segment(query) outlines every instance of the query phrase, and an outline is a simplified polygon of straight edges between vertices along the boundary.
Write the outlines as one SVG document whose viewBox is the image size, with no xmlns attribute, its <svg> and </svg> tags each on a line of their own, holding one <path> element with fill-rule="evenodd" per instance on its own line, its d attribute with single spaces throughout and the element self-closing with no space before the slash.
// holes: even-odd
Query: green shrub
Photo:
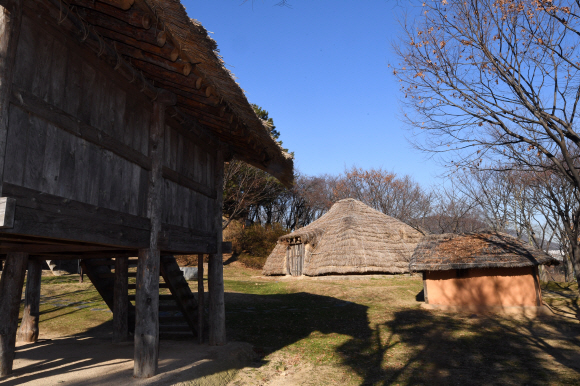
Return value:
<svg viewBox="0 0 580 386">
<path fill-rule="evenodd" d="M 233 253 L 237 256 L 237 260 L 241 262 L 249 268 L 262 269 L 267 258 L 274 248 L 279 237 L 290 232 L 279 224 L 264 225 L 256 224 L 244 227 L 238 222 L 232 222 L 224 232 L 224 240 L 232 242 Z"/>
</svg>

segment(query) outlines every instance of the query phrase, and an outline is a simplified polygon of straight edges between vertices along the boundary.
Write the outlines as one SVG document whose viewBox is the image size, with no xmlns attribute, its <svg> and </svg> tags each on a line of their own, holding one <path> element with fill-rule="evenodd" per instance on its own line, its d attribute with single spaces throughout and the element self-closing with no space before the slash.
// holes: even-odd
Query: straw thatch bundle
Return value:
<svg viewBox="0 0 580 386">
<path fill-rule="evenodd" d="M 266 262 L 263 272 L 266 275 L 284 275 L 288 273 L 286 249 L 289 244 L 306 244 L 305 252 L 303 274 L 309 276 L 329 274 L 395 273 L 409 272 L 409 264 L 414 248 L 423 236 L 422 234 L 406 224 L 371 208 L 359 201 L 352 199 L 345 199 L 338 202 L 321 218 L 307 226 L 280 238 L 276 247 Z"/>
<path fill-rule="evenodd" d="M 504 233 L 492 232 L 484 233 L 427 235 L 415 249 L 410 266 L 411 271 L 432 271 L 473 268 L 526 267 L 530 266 L 560 264 L 557 260 L 543 251 L 524 244 L 521 240 Z"/>
</svg>

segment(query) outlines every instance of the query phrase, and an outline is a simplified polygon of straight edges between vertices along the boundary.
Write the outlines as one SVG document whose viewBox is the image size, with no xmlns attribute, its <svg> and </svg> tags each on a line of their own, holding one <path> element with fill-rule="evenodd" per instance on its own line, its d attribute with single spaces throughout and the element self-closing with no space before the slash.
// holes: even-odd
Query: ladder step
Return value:
<svg viewBox="0 0 580 386">
<path fill-rule="evenodd" d="M 166 304 L 160 304 L 159 307 L 159 311 L 176 311 L 181 312 L 180 308 L 175 304 L 170 305 Z"/>
<path fill-rule="evenodd" d="M 160 333 L 167 332 L 187 332 L 191 333 L 192 332 L 190 327 L 186 324 L 161 324 L 160 322 L 159 327 L 159 331 Z"/>
<path fill-rule="evenodd" d="M 159 317 L 159 321 L 160 325 L 162 324 L 167 325 L 165 324 L 178 323 L 182 323 L 186 320 L 185 319 L 183 315 L 177 316 L 164 316 L 160 315 Z"/>
<path fill-rule="evenodd" d="M 137 266 L 138 264 L 138 259 L 129 259 L 128 261 L 128 265 L 131 266 Z"/>
<path fill-rule="evenodd" d="M 166 332 L 160 333 L 160 337 L 161 339 L 174 340 L 182 340 L 193 339 L 196 337 L 195 336 L 192 331 L 187 331 L 189 332 L 182 331 L 184 332 L 178 331 L 180 332 Z"/>
<path fill-rule="evenodd" d="M 164 289 L 169 288 L 167 284 L 162 282 L 163 283 L 159 283 L 159 287 L 160 289 L 162 288 Z M 131 289 L 134 290 L 136 289 L 136 284 L 128 284 L 128 289 L 131 290 Z"/>
<path fill-rule="evenodd" d="M 162 301 L 175 301 L 175 297 L 172 295 L 159 295 L 159 300 Z M 129 294 L 128 297 L 130 301 L 134 301 L 136 298 L 136 294 Z"/>
<path fill-rule="evenodd" d="M 136 277 L 137 273 L 138 272 L 128 272 L 128 277 L 134 277 L 132 278 Z"/>
</svg>

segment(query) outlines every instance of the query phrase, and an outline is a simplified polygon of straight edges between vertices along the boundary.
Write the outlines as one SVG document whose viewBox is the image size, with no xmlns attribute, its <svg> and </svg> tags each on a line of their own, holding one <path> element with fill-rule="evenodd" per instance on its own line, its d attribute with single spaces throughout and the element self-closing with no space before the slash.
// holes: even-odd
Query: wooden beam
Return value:
<svg viewBox="0 0 580 386">
<path fill-rule="evenodd" d="M 224 291 L 223 272 L 223 257 L 221 248 L 223 239 L 222 232 L 222 212 L 224 167 L 222 150 L 218 150 L 216 156 L 216 163 L 214 185 L 217 192 L 217 198 L 212 214 L 216 236 L 217 248 L 217 254 L 210 255 L 208 271 L 209 301 L 209 345 L 222 345 L 226 344 L 225 315 Z"/>
<path fill-rule="evenodd" d="M 0 106 L 0 196 L 2 196 L 2 184 L 3 180 L 8 126 L 9 109 L 12 83 L 13 73 L 22 17 L 22 0 L 5 0 L 0 7 Z"/>
<path fill-rule="evenodd" d="M 0 378 L 9 375 L 12 371 L 14 356 L 20 304 L 25 273 L 29 256 L 25 253 L 18 252 L 8 253 L 0 281 Z"/>
<path fill-rule="evenodd" d="M 153 22 L 151 15 L 147 13 L 134 8 L 130 10 L 123 10 L 110 3 L 108 5 L 106 0 L 99 1 L 87 0 L 66 0 L 69 4 L 81 7 L 88 8 L 115 18 L 125 22 L 126 23 L 138 28 L 148 29 L 152 26 Z"/>
<path fill-rule="evenodd" d="M 95 25 L 95 30 L 109 42 L 112 44 L 114 42 L 120 42 L 139 49 L 172 61 L 176 61 L 179 56 L 179 50 L 168 42 L 163 47 L 159 47 L 158 45 L 140 41 L 126 35 L 116 33 L 108 29 L 96 26 Z"/>
<path fill-rule="evenodd" d="M 131 8 L 131 7 L 134 3 L 134 0 L 98 0 L 105 3 L 123 10 L 127 10 Z"/>
<path fill-rule="evenodd" d="M 187 254 L 206 253 L 204 254 L 216 253 L 217 249 L 216 241 L 214 235 L 207 235 L 206 232 L 200 232 L 193 229 L 167 224 L 162 224 L 159 234 L 158 245 L 159 249 L 165 253 L 178 254 Z"/>
<path fill-rule="evenodd" d="M 209 198 L 216 199 L 216 192 L 210 188 L 187 177 L 173 170 L 168 167 L 164 166 L 162 173 L 163 178 L 174 182 L 178 184 L 203 195 Z"/>
<path fill-rule="evenodd" d="M 26 282 L 25 299 L 24 309 L 20 328 L 18 329 L 17 341 L 32 343 L 38 341 L 39 331 L 39 311 L 41 288 L 42 264 L 42 259 L 28 259 L 28 269 Z"/>
<path fill-rule="evenodd" d="M 159 91 L 154 87 L 137 71 L 133 67 L 120 57 L 121 56 L 83 21 L 60 0 L 46 0 L 51 6 L 45 9 L 42 5 L 42 1 L 29 2 L 25 5 L 31 6 L 34 13 L 40 13 L 50 17 L 59 24 L 61 29 L 67 32 L 75 38 L 77 42 L 82 43 L 92 50 L 98 57 L 104 60 L 118 72 L 123 78 L 139 87 L 140 91 L 151 100 L 155 99 Z M 129 26 L 129 30 L 137 30 L 133 26 Z M 63 18 L 63 14 L 68 16 Z M 112 17 L 107 19 L 114 20 Z M 146 32 L 148 30 L 139 30 Z M 119 23 L 127 24 L 119 21 Z"/>
<path fill-rule="evenodd" d="M 133 47 L 123 43 L 115 42 L 114 45 L 117 51 L 121 54 L 130 58 L 147 62 L 158 67 L 160 72 L 166 70 L 187 76 L 190 74 L 192 67 L 190 63 L 180 60 L 174 61 L 168 60 L 135 47 Z"/>
<path fill-rule="evenodd" d="M 13 227 L 14 221 L 14 214 L 16 202 L 15 198 L 4 197 L 0 197 L 0 228 L 9 228 Z M 1 184 L 0 187 L 1 189 Z"/>
<path fill-rule="evenodd" d="M 118 251 L 118 248 L 89 245 L 52 244 L 23 244 L 0 241 L 0 253 L 5 253 L 19 251 L 35 255 L 44 254 L 72 253 L 90 252 L 94 253 L 95 252 Z"/>
<path fill-rule="evenodd" d="M 128 312 L 129 307 L 128 290 L 128 257 L 120 257 L 115 259 L 115 276 L 113 310 L 113 343 L 119 343 L 128 341 L 129 337 Z"/>
<path fill-rule="evenodd" d="M 163 47 L 166 40 L 163 35 L 159 38 L 160 32 L 157 28 L 152 28 L 148 30 L 135 28 L 125 22 L 86 8 L 78 9 L 80 15 L 84 20 L 92 25 L 107 29 L 117 34 L 123 34 L 137 40 L 161 47 Z"/>
<path fill-rule="evenodd" d="M 138 165 L 146 170 L 151 170 L 151 160 L 145 155 L 129 146 L 126 145 L 117 139 L 94 127 L 84 123 L 77 118 L 56 107 L 49 104 L 43 100 L 24 90 L 14 87 L 11 102 L 29 113 L 37 116 L 51 123 L 61 129 L 96 145 L 102 148 L 106 149 L 127 160 Z"/>
<path fill-rule="evenodd" d="M 204 307 L 204 281 L 203 283 L 204 267 L 203 254 L 198 254 L 198 343 L 202 344 L 204 340 L 203 331 L 204 325 L 203 327 Z"/>
</svg>

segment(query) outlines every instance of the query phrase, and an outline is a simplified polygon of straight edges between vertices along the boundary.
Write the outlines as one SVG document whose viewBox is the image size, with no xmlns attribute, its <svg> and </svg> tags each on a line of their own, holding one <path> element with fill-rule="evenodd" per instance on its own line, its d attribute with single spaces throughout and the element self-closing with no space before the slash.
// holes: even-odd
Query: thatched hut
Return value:
<svg viewBox="0 0 580 386">
<path fill-rule="evenodd" d="M 332 274 L 402 273 L 410 272 L 408 265 L 414 249 L 423 235 L 405 223 L 384 214 L 354 199 L 344 199 L 334 204 L 330 210 L 318 220 L 290 234 L 281 237 L 264 266 L 263 275 L 271 275 L 314 276 Z"/>
<path fill-rule="evenodd" d="M 410 266 L 411 271 L 423 272 L 425 303 L 441 307 L 454 306 L 470 308 L 526 306 L 537 307 L 541 306 L 541 291 L 539 283 L 538 266 L 558 264 L 558 261 L 543 251 L 530 247 L 518 239 L 507 234 L 494 232 L 485 233 L 428 235 L 424 238 L 415 250 Z"/>
</svg>

